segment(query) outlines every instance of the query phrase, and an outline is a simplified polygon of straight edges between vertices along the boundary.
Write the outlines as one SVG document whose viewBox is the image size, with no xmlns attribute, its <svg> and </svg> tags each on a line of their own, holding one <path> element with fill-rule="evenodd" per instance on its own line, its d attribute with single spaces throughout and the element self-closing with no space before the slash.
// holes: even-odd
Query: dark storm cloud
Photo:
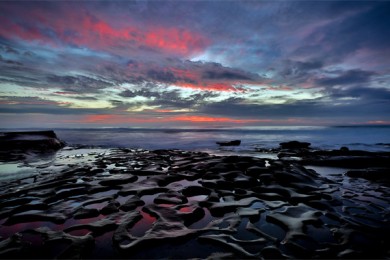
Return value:
<svg viewBox="0 0 390 260">
<path fill-rule="evenodd" d="M 126 90 L 122 92 L 119 95 L 123 97 L 133 98 L 134 97 L 139 96 L 144 94 L 140 93 L 139 92 L 139 91 Z"/>
<path fill-rule="evenodd" d="M 203 80 L 204 79 L 221 80 L 219 79 L 228 80 L 252 80 L 252 78 L 246 75 L 241 74 L 239 73 L 227 71 L 220 72 L 216 71 L 212 71 L 208 70 L 209 71 L 205 71 L 202 75 Z"/>
<path fill-rule="evenodd" d="M 150 98 L 153 97 L 160 97 L 161 94 L 160 93 L 155 91 L 151 91 L 145 88 L 141 89 L 131 90 L 128 89 L 120 93 L 119 96 L 124 97 L 132 98 L 137 96 Z"/>
<path fill-rule="evenodd" d="M 178 109 L 189 108 L 193 108 L 199 105 L 207 103 L 208 98 L 214 98 L 218 96 L 218 94 L 211 92 L 203 92 L 194 94 L 187 97 L 182 97 L 179 90 L 157 92 L 153 89 L 141 88 L 143 89 L 131 90 L 126 90 L 120 93 L 119 96 L 127 98 L 142 97 L 149 98 L 148 102 L 147 100 L 142 103 L 152 106 L 160 106 L 163 108 Z M 129 104 L 124 99 L 122 104 Z"/>
<path fill-rule="evenodd" d="M 15 65 L 20 66 L 24 65 L 22 63 L 17 61 L 5 59 L 0 55 L 0 62 L 3 63 L 10 65 Z"/>
<path fill-rule="evenodd" d="M 283 61 L 280 67 L 279 71 L 279 75 L 284 78 L 294 79 L 300 79 L 303 81 L 310 77 L 311 77 L 311 73 L 313 70 L 317 70 L 322 68 L 324 66 L 323 62 L 316 60 L 311 60 L 303 62 L 304 61 L 285 60 L 287 61 Z"/>
<path fill-rule="evenodd" d="M 290 117 L 313 118 L 331 117 L 336 118 L 341 118 L 345 117 L 356 118 L 356 115 L 368 117 L 371 115 L 387 118 L 390 112 L 390 100 L 383 100 L 380 102 L 367 100 L 357 101 L 350 103 L 339 104 L 329 103 L 321 99 L 317 99 L 313 100 L 296 101 L 285 104 L 265 104 L 261 105 L 255 104 L 247 104 L 231 100 L 224 102 L 213 103 L 202 106 L 200 111 L 209 115 L 238 117 L 247 118 L 283 118 Z"/>
<path fill-rule="evenodd" d="M 0 46 L 1 51 L 3 51 L 7 53 L 15 54 L 19 54 L 19 52 L 13 48 L 9 46 L 5 45 L 1 45 L 3 46 Z"/>
<path fill-rule="evenodd" d="M 88 108 L 90 109 L 73 108 L 61 107 L 53 105 L 44 105 L 40 106 L 34 105 L 4 105 L 0 104 L 0 113 L 21 114 L 27 114 L 32 113 L 45 114 L 68 115 L 91 114 L 98 114 L 107 113 L 107 110 L 103 109 L 94 109 Z"/>
<path fill-rule="evenodd" d="M 6 96 L 2 96 L 0 99 L 0 113 L 21 114 L 31 113 L 48 114 L 68 115 L 79 114 L 87 114 L 102 113 L 106 110 L 102 109 L 88 109 L 72 108 L 59 102 L 49 100 L 39 97 L 22 97 Z"/>
<path fill-rule="evenodd" d="M 363 100 L 367 100 L 373 102 L 390 101 L 390 89 L 380 88 L 355 87 L 347 89 L 336 89 L 338 88 L 327 89 L 327 94 L 333 98 L 343 98 L 348 97 L 355 98 Z"/>
<path fill-rule="evenodd" d="M 390 4 L 387 2 L 355 2 L 349 4 L 349 9 L 344 7 L 340 8 L 342 16 L 329 23 L 319 27 L 312 32 L 305 38 L 304 45 L 300 46 L 296 51 L 297 54 L 304 54 L 313 57 L 318 57 L 331 63 L 339 62 L 350 55 L 354 54 L 358 49 L 379 50 L 384 50 L 388 48 L 390 41 L 390 35 L 388 26 L 390 22 L 390 18 L 388 14 L 390 11 Z M 332 6 L 336 8 L 341 6 L 333 2 Z"/>
<path fill-rule="evenodd" d="M 357 47 L 383 48 L 387 48 L 390 41 L 389 27 L 390 21 L 389 13 L 390 11 L 390 6 L 388 2 L 382 2 L 370 9 L 365 13 L 361 13 L 350 19 L 343 22 L 338 32 L 340 36 L 347 35 L 349 39 L 352 35 L 352 39 L 357 40 Z M 352 45 L 352 41 L 348 42 Z"/>
<path fill-rule="evenodd" d="M 179 91 L 174 91 L 172 92 L 164 92 L 160 95 L 154 100 L 149 103 L 151 105 L 158 105 L 163 108 L 180 109 L 192 109 L 197 108 L 202 105 L 207 103 L 206 99 L 217 96 L 219 95 L 211 92 L 206 92 L 194 94 L 187 97 L 181 97 Z"/>
<path fill-rule="evenodd" d="M 52 75 L 47 77 L 48 83 L 53 83 L 62 87 L 63 90 L 69 90 L 71 91 L 85 93 L 90 91 L 97 90 L 105 88 L 112 86 L 112 83 L 100 79 L 96 79 L 89 77 L 81 75 L 73 76 L 64 76 Z"/>
<path fill-rule="evenodd" d="M 307 71 L 311 70 L 318 69 L 322 68 L 324 64 L 320 61 L 308 61 L 304 62 L 300 61 L 295 61 L 294 63 L 293 61 L 293 66 L 297 68 L 298 70 L 303 71 Z"/>
<path fill-rule="evenodd" d="M 370 82 L 371 77 L 375 75 L 376 73 L 368 71 L 358 70 L 347 70 L 349 71 L 344 71 L 339 75 L 335 77 L 326 77 L 318 79 L 317 79 L 316 83 L 321 86 L 329 86 L 344 85 L 359 84 L 363 84 L 369 82 Z"/>
<path fill-rule="evenodd" d="M 161 71 L 153 70 L 149 70 L 148 72 L 147 70 L 147 75 L 150 79 L 155 80 L 159 82 L 170 83 L 175 83 L 177 80 L 175 76 L 172 72 L 168 71 Z"/>
</svg>

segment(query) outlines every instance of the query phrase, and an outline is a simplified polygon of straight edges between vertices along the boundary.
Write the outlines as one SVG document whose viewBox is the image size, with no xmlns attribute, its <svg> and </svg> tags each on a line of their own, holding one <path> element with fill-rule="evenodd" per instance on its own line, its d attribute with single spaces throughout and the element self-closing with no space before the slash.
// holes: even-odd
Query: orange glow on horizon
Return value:
<svg viewBox="0 0 390 260">
<path fill-rule="evenodd" d="M 174 121 L 179 121 L 198 122 L 219 122 L 238 123 L 244 123 L 259 122 L 259 120 L 255 119 L 235 119 L 224 117 L 218 117 L 200 116 L 179 116 L 175 117 L 172 117 L 171 120 Z"/>
<path fill-rule="evenodd" d="M 196 116 L 195 115 L 191 116 L 184 115 L 180 116 L 172 116 L 157 118 L 143 118 L 133 117 L 125 115 L 105 114 L 98 115 L 87 115 L 77 122 L 84 123 L 89 123 L 93 124 L 102 123 L 109 124 L 132 123 L 155 123 L 178 122 L 203 123 L 231 123 L 240 124 L 262 122 L 274 122 L 270 119 L 237 119 L 225 117 Z M 171 110 L 165 110 L 167 114 Z"/>
</svg>

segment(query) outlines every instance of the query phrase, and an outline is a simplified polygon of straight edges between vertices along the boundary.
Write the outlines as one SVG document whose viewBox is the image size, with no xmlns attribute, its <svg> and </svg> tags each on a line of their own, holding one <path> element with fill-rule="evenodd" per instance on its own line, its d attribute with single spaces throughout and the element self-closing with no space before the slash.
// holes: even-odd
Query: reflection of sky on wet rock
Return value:
<svg viewBox="0 0 390 260">
<path fill-rule="evenodd" d="M 385 230 L 378 232 L 384 224 L 382 216 L 388 214 L 388 191 L 379 184 L 368 183 L 364 180 L 344 177 L 341 183 L 337 182 L 345 169 L 312 166 L 320 175 L 278 160 L 243 157 L 217 157 L 204 154 L 178 151 L 153 151 L 122 149 L 83 149 L 59 152 L 51 165 L 37 169 L 44 172 L 50 169 L 52 174 L 37 174 L 34 182 L 30 178 L 2 184 L 3 196 L 8 196 L 7 203 L 3 200 L 0 215 L 0 234 L 5 241 L 18 231 L 21 235 L 21 241 L 30 241 L 30 248 L 41 247 L 46 235 L 58 237 L 54 246 L 68 253 L 74 253 L 78 245 L 83 247 L 83 257 L 126 257 L 139 258 L 174 257 L 181 258 L 196 257 L 205 258 L 216 252 L 226 253 L 235 257 L 258 257 L 264 254 L 293 257 L 316 256 L 336 257 L 348 248 L 357 253 L 371 248 L 355 248 L 353 242 L 357 235 L 361 241 L 376 239 L 378 245 L 385 239 Z M 385 250 L 377 245 L 376 255 L 386 256 Z M 35 255 L 55 257 L 53 250 Z M 88 246 L 92 238 L 95 242 L 93 247 Z M 35 231 L 42 226 L 49 229 Z M 327 255 L 321 255 L 323 250 L 327 251 Z M 71 161 L 70 167 L 64 164 Z M 61 232 L 53 235 L 51 231 Z"/>
</svg>

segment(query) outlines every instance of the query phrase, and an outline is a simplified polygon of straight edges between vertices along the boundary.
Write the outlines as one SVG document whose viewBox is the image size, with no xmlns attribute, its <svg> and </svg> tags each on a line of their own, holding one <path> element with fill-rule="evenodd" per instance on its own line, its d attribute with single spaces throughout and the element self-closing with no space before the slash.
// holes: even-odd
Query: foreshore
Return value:
<svg viewBox="0 0 390 260">
<path fill-rule="evenodd" d="M 243 156 L 216 156 L 205 153 L 177 150 L 105 149 L 66 148 L 76 153 L 61 158 L 53 163 L 36 165 L 37 174 L 16 180 L 0 182 L 0 258 L 7 258 L 267 258 L 389 258 L 390 228 L 389 153 L 350 151 L 346 148 L 334 151 L 316 151 L 301 147 L 291 147 L 287 146 L 271 151 L 278 154 L 278 159 L 272 159 Z M 320 172 L 326 166 L 326 174 Z"/>
</svg>

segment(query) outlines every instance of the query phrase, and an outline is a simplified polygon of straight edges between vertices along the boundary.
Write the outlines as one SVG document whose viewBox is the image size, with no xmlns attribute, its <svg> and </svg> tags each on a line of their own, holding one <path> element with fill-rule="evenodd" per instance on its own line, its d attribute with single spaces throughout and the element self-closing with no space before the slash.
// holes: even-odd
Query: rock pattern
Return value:
<svg viewBox="0 0 390 260">
<path fill-rule="evenodd" d="M 294 161 L 284 160 L 271 160 L 239 156 L 213 156 L 205 153 L 174 150 L 158 150 L 154 151 L 123 149 L 112 149 L 106 154 L 99 154 L 87 161 L 82 161 L 59 168 L 58 172 L 47 174 L 42 167 L 42 174 L 12 182 L 0 183 L 0 258 L 263 258 L 389 258 L 390 204 L 390 192 L 387 186 L 365 181 L 359 182 L 353 187 L 344 186 L 336 181 L 326 178 Z"/>
<path fill-rule="evenodd" d="M 355 172 L 348 175 L 351 177 L 361 177 L 374 180 L 378 179 L 390 181 L 390 174 L 384 174 L 390 166 L 390 152 L 375 152 L 356 150 L 350 150 L 346 147 L 342 147 L 338 150 L 313 150 L 304 149 L 282 150 L 278 150 L 278 158 L 284 161 L 290 161 L 294 160 L 303 165 L 312 165 L 332 167 L 339 167 L 353 169 L 357 169 L 360 173 Z M 370 174 L 363 174 L 366 170 Z"/>
</svg>

